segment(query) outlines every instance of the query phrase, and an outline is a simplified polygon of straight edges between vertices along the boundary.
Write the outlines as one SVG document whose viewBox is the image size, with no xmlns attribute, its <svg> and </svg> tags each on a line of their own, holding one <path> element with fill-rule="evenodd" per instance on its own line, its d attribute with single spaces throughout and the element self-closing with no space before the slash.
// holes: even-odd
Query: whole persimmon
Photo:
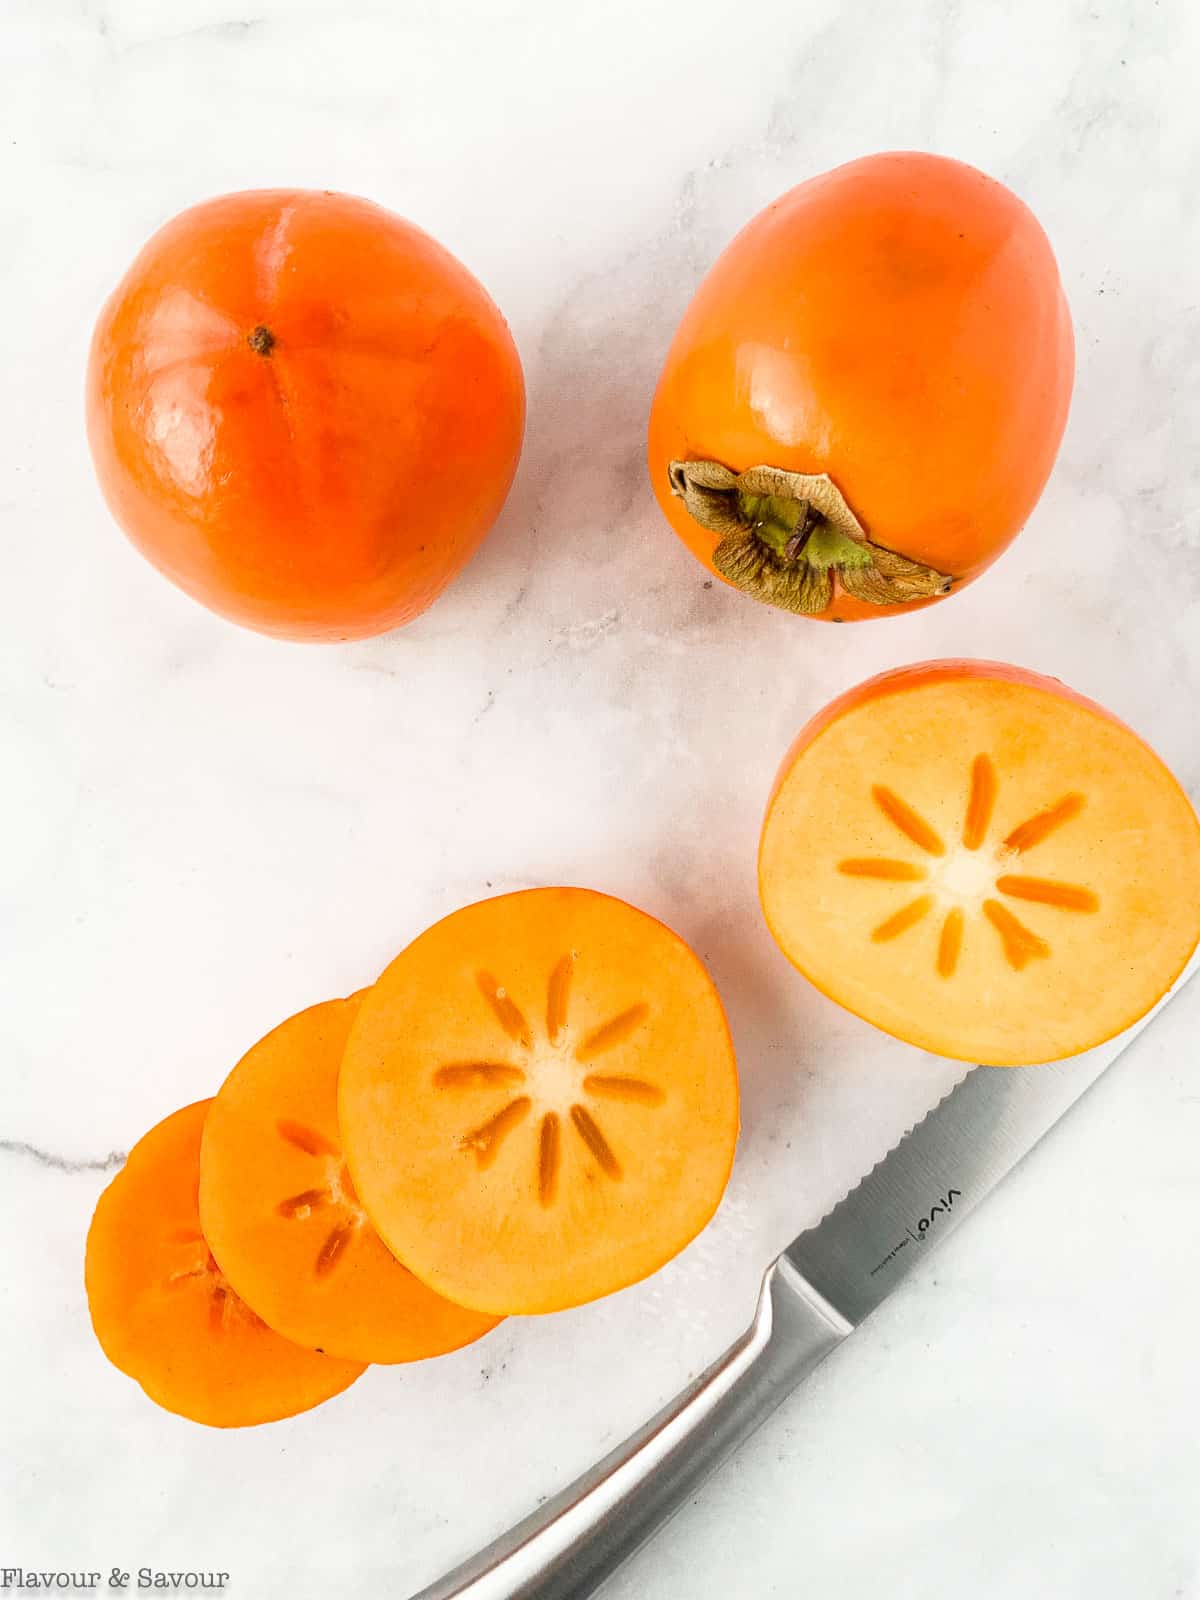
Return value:
<svg viewBox="0 0 1200 1600">
<path fill-rule="evenodd" d="M 754 218 L 726 249 L 701 284 L 673 338 L 656 392 L 649 426 L 649 465 L 654 491 L 670 524 L 701 562 L 724 581 L 769 604 L 826 620 L 856 620 L 925 605 L 977 578 L 1021 530 L 1047 482 L 1065 428 L 1074 374 L 1073 329 L 1051 246 L 1032 212 L 1005 186 L 963 163 L 928 154 L 899 152 L 859 159 L 798 186 Z"/>
<path fill-rule="evenodd" d="M 524 427 L 524 385 L 519 357 L 503 317 L 480 284 L 456 258 L 416 226 L 363 199 L 327 192 L 265 189 L 212 199 L 178 215 L 150 239 L 108 301 L 95 330 L 87 379 L 88 434 L 100 484 L 116 520 L 146 557 L 188 594 L 227 618 L 268 634 L 306 640 L 349 640 L 384 632 L 420 614 L 470 558 L 501 510 L 517 466 Z"/>
</svg>

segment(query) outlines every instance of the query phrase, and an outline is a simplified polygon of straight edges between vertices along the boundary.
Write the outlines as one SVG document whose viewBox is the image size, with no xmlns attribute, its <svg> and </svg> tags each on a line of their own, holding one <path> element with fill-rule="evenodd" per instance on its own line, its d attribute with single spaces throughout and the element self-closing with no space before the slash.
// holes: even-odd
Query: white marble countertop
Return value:
<svg viewBox="0 0 1200 1600">
<path fill-rule="evenodd" d="M 762 1266 L 955 1078 L 956 1070 L 878 1036 L 810 991 L 772 946 L 757 914 L 752 857 L 765 790 L 790 735 L 833 693 L 884 667 L 939 654 L 986 654 L 1058 675 L 1131 721 L 1200 795 L 1200 317 L 1194 265 L 1200 254 L 1199 14 L 1190 4 L 766 3 L 316 0 L 8 0 L 2 9 L 4 385 L 0 388 L 4 787 L 0 1300 L 0 1566 L 227 1569 L 236 1596 L 404 1595 L 560 1486 L 679 1388 L 741 1328 Z M 651 1283 L 558 1319 L 507 1322 L 482 1345 L 409 1371 L 374 1370 L 337 1402 L 296 1421 L 225 1436 L 161 1415 L 104 1362 L 88 1330 L 80 1271 L 85 1223 L 119 1151 L 171 1108 L 212 1091 L 244 1047 L 293 1009 L 362 984 L 428 920 L 489 890 L 566 880 L 620 893 L 675 925 L 708 960 L 726 998 L 743 1066 L 745 1131 L 727 1203 L 703 1239 Z M 613 1596 L 1062 1597 L 1200 1597 L 1200 1379 L 1194 1351 L 1200 1253 L 1200 985 L 1193 985 L 986 1208 L 830 1362 L 618 1582 Z M 222 624 L 167 586 L 116 534 L 94 488 L 81 423 L 82 367 L 93 315 L 132 253 L 168 214 L 220 190 L 278 183 L 356 190 L 415 219 L 478 272 L 509 317 L 526 365 L 531 411 L 523 465 L 504 518 L 465 575 L 425 617 L 397 635 L 341 649 L 285 646 Z M 705 266 L 742 222 L 788 185 L 857 154 L 921 145 L 970 160 L 1017 188 L 1052 233 L 1076 320 L 1080 371 L 1063 457 L 1027 532 L 988 577 L 944 606 L 870 627 L 811 627 L 712 587 L 659 519 L 643 473 L 643 419 L 668 336 Z"/>
</svg>

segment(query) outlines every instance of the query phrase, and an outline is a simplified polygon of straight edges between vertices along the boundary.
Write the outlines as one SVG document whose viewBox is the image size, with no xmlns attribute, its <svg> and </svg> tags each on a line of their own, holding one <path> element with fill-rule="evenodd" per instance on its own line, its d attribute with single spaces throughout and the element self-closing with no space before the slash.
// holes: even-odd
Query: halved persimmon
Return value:
<svg viewBox="0 0 1200 1600">
<path fill-rule="evenodd" d="M 390 1248 L 440 1294 L 490 1313 L 545 1313 L 591 1300 L 645 1277 L 670 1259 L 704 1226 L 717 1206 L 730 1172 L 738 1126 L 738 1088 L 733 1048 L 719 995 L 698 957 L 673 931 L 620 900 L 579 888 L 549 888 L 496 897 L 460 910 L 428 930 L 397 957 L 363 1001 L 346 1049 L 339 1082 L 339 1115 L 349 1169 L 368 1214 Z"/>
<path fill-rule="evenodd" d="M 200 1215 L 205 1237 L 233 1288 L 271 1327 L 295 1342 L 348 1360 L 395 1363 L 435 1356 L 468 1344 L 493 1328 L 498 1319 L 456 1306 L 426 1287 L 390 1253 L 368 1221 L 344 1164 L 337 1121 L 337 1076 L 345 1044 L 361 995 L 313 1006 L 285 1021 L 253 1046 L 232 1071 L 211 1106 L 200 1150 Z"/>
<path fill-rule="evenodd" d="M 1055 681 L 1020 669 L 970 659 L 925 663 L 882 675 L 842 695 L 808 724 L 786 757 L 768 807 L 760 848 L 760 891 L 766 920 L 785 954 L 824 994 L 888 1032 L 937 1054 L 993 1065 L 1020 1065 L 1066 1057 L 1101 1043 L 1141 1018 L 1180 974 L 1200 936 L 1200 824 L 1182 788 L 1154 752 L 1117 718 Z"/>
<path fill-rule="evenodd" d="M 93 1327 L 106 1356 L 163 1408 L 198 1422 L 225 1428 L 267 1422 L 305 1411 L 347 1388 L 365 1370 L 362 1363 L 339 1360 L 296 1345 L 269 1329 L 233 1290 L 210 1253 L 201 1231 L 198 1203 L 200 1136 L 211 1101 L 201 1101 L 177 1111 L 148 1132 L 130 1152 L 125 1165 L 99 1199 L 87 1239 L 85 1280 Z"/>
</svg>

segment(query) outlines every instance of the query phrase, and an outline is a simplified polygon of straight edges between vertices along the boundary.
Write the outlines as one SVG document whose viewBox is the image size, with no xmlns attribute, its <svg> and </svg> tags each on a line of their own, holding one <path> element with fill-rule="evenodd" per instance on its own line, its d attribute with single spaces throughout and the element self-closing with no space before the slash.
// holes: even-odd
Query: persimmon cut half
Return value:
<svg viewBox="0 0 1200 1600">
<path fill-rule="evenodd" d="M 314 1006 L 289 1019 L 259 1041 L 234 1068 L 211 1106 L 201 1145 L 200 1212 L 204 1233 L 229 1282 L 270 1326 L 293 1341 L 346 1359 L 384 1363 L 405 1362 L 438 1355 L 468 1344 L 494 1327 L 498 1319 L 456 1306 L 426 1287 L 389 1252 L 368 1220 L 345 1165 L 337 1121 L 337 1076 L 346 1040 L 360 1003 L 358 995 Z"/>
<path fill-rule="evenodd" d="M 423 934 L 392 963 L 362 1003 L 348 1043 L 339 1082 L 340 1122 L 350 1173 L 369 1215 L 390 1248 L 435 1290 L 462 1304 L 497 1314 L 549 1312 L 593 1299 L 646 1277 L 678 1252 L 712 1216 L 728 1179 L 738 1128 L 738 1086 L 733 1048 L 719 995 L 700 960 L 676 933 L 622 901 L 581 889 L 552 887 L 498 897 L 461 909 Z"/>
<path fill-rule="evenodd" d="M 887 673 L 843 695 L 809 724 L 788 753 L 768 807 L 760 849 L 760 892 L 768 925 L 787 957 L 827 996 L 893 1035 L 941 1055 L 994 1065 L 1017 1065 L 1063 1058 L 1099 1044 L 1135 1022 L 1162 996 L 1186 964 L 1200 934 L 1200 825 L 1184 791 L 1153 751 L 1117 718 L 1053 680 L 1020 669 L 976 661 L 943 661 Z"/>
<path fill-rule="evenodd" d="M 93 1328 L 108 1359 L 165 1409 L 201 1423 L 228 1428 L 277 1420 L 309 1409 L 347 1388 L 365 1370 L 362 1363 L 339 1360 L 295 1345 L 269 1329 L 237 1295 L 212 1256 L 201 1231 L 198 1202 L 201 1133 L 211 1101 L 201 1101 L 175 1112 L 143 1136 L 98 1202 L 87 1240 L 85 1278 Z"/>
</svg>

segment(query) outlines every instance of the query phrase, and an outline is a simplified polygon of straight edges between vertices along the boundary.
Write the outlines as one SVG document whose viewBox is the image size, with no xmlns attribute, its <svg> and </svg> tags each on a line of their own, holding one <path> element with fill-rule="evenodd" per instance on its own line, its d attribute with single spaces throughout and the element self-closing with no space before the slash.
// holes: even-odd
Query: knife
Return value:
<svg viewBox="0 0 1200 1600">
<path fill-rule="evenodd" d="M 1028 1068 L 973 1067 L 815 1226 L 800 1234 L 766 1271 L 754 1317 L 745 1333 L 692 1385 L 598 1464 L 492 1544 L 410 1600 L 586 1600 L 689 1498 L 701 1482 L 868 1316 L 937 1243 L 948 1236 L 1100 1077 L 1200 968 L 1197 955 L 1173 989 L 1140 1023 L 1108 1045 L 1058 1064 Z"/>
</svg>

